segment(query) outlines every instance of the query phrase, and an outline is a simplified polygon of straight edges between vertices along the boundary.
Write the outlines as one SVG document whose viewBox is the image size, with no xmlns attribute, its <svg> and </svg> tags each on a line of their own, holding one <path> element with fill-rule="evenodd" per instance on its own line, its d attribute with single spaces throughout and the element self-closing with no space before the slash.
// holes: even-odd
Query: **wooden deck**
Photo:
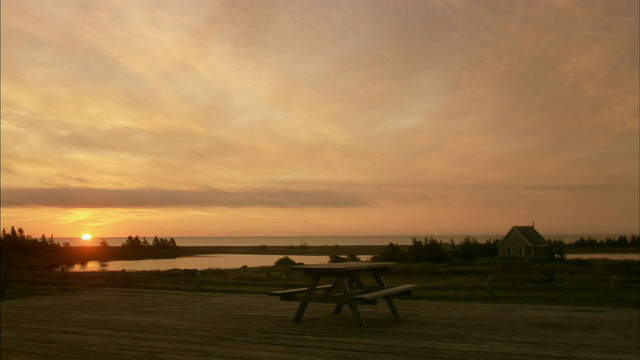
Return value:
<svg viewBox="0 0 640 360">
<path fill-rule="evenodd" d="M 100 289 L 89 291 L 1 302 L 1 359 L 204 359 L 208 358 L 221 359 L 458 359 L 638 359 L 640 355 L 640 314 L 638 309 L 617 309 L 453 303 L 398 300 L 396 305 L 403 317 L 393 318 L 385 306 L 365 306 L 361 308 L 369 327 L 359 329 L 349 312 L 338 315 L 332 314 L 333 306 L 325 304 L 311 304 L 301 323 L 291 323 L 297 305 L 264 295 L 255 295 L 110 289 Z"/>
</svg>

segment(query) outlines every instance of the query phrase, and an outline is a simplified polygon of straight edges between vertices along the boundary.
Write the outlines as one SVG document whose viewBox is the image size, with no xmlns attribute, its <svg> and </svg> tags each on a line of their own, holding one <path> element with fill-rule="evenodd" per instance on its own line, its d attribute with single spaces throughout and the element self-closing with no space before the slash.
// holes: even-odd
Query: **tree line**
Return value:
<svg viewBox="0 0 640 360">
<path fill-rule="evenodd" d="M 415 237 L 411 239 L 412 243 L 409 247 L 404 247 L 394 243 L 389 243 L 381 253 L 372 257 L 372 261 L 386 261 L 404 263 L 445 263 L 456 259 L 467 260 L 474 260 L 480 257 L 497 257 L 499 239 L 491 239 L 484 242 L 480 242 L 476 239 L 467 236 L 460 244 L 454 244 L 452 240 L 449 242 L 444 242 L 437 240 L 433 237 L 427 237 L 421 240 Z"/>
<path fill-rule="evenodd" d="M 106 239 L 102 239 L 98 246 L 71 246 L 66 242 L 61 244 L 54 240 L 53 234 L 47 237 L 43 234 L 40 238 L 35 238 L 28 234 L 21 228 L 16 229 L 12 226 L 9 231 L 2 229 L 0 241 L 0 252 L 2 263 L 9 267 L 24 268 L 55 268 L 65 265 L 72 265 L 78 263 L 83 263 L 93 260 L 105 261 L 127 259 L 138 259 L 150 257 L 174 257 L 178 246 L 174 238 L 159 238 L 155 236 L 151 242 L 144 238 L 128 236 L 120 246 L 113 247 L 108 244 Z"/>
<path fill-rule="evenodd" d="M 456 244 L 452 241 L 444 242 L 437 240 L 433 237 L 427 237 L 422 240 L 412 237 L 412 244 L 408 247 L 393 243 L 389 243 L 381 253 L 372 257 L 372 261 L 386 261 L 404 263 L 444 263 L 458 259 L 471 261 L 483 257 L 497 257 L 499 253 L 498 245 L 501 239 L 492 239 L 481 242 L 476 239 L 467 236 L 461 243 Z M 593 248 L 640 248 L 640 236 L 635 235 L 629 236 L 621 235 L 616 238 L 609 237 L 601 240 L 597 240 L 590 237 L 586 238 L 582 237 L 573 243 L 566 243 L 561 239 L 547 240 L 551 247 L 550 258 L 559 257 L 564 257 L 567 248 L 578 248 L 582 247 Z"/>
<path fill-rule="evenodd" d="M 617 237 L 609 237 L 600 240 L 589 237 L 585 238 L 581 237 L 574 242 L 567 244 L 561 239 L 553 239 L 549 241 L 554 246 L 584 247 L 613 247 L 617 248 L 636 247 L 640 246 L 640 235 L 632 235 L 629 237 L 626 235 L 621 235 Z"/>
<path fill-rule="evenodd" d="M 47 238 L 44 234 L 38 239 L 34 238 L 30 235 L 26 234 L 22 228 L 15 229 L 13 225 L 8 232 L 3 228 L 1 234 L 1 248 L 3 252 L 16 252 L 24 254 L 32 253 L 58 251 L 61 248 L 70 247 L 69 243 L 65 242 L 62 245 L 54 240 L 53 234 Z M 121 245 L 120 247 L 134 249 L 149 247 L 160 248 L 178 248 L 176 241 L 173 237 L 169 238 L 159 238 L 155 236 L 151 243 L 144 236 L 142 239 L 137 235 L 133 238 L 130 234 Z M 110 247 L 106 240 L 102 239 L 99 244 L 100 247 Z"/>
<path fill-rule="evenodd" d="M 61 246 L 59 243 L 55 242 L 52 234 L 48 239 L 44 234 L 38 239 L 33 238 L 31 235 L 26 234 L 22 228 L 18 228 L 17 231 L 13 225 L 8 233 L 5 228 L 2 229 L 1 236 L 1 250 L 3 256 L 9 253 L 29 254 L 41 252 L 45 252 L 46 253 L 60 251 Z"/>
<path fill-rule="evenodd" d="M 547 241 L 551 244 L 552 254 L 561 258 L 565 257 L 567 249 L 588 249 L 592 250 L 601 249 L 620 249 L 635 248 L 640 250 L 640 236 L 632 235 L 630 238 L 625 235 L 621 235 L 616 238 L 610 237 L 600 240 L 589 237 L 585 238 L 581 237 L 574 242 L 566 244 L 563 239 L 552 239 Z"/>
<path fill-rule="evenodd" d="M 142 249 L 151 247 L 156 248 L 177 248 L 176 240 L 172 237 L 168 239 L 164 238 L 158 238 L 156 235 L 150 244 L 144 236 L 141 240 L 138 235 L 134 236 L 136 237 L 128 236 L 121 246 L 124 248 L 137 249 Z M 101 246 L 109 246 L 103 238 L 103 242 L 100 243 Z"/>
</svg>

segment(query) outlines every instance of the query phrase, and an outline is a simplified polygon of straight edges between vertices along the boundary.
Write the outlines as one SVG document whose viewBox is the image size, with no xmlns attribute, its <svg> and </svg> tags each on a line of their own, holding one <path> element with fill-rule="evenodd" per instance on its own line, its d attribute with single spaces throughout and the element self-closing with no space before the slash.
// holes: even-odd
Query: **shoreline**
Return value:
<svg viewBox="0 0 640 360">
<path fill-rule="evenodd" d="M 356 255 L 376 255 L 381 253 L 388 245 L 336 245 L 332 246 L 326 245 L 303 245 L 293 246 L 277 245 L 273 246 L 265 245 L 222 245 L 220 246 L 179 246 L 169 253 L 165 253 L 165 255 L 180 257 L 185 256 L 211 254 L 235 254 L 258 255 L 339 255 L 343 256 L 351 254 Z M 631 246 L 627 247 L 600 247 L 570 246 L 564 246 L 564 252 L 566 255 L 587 254 L 636 254 L 640 253 L 640 248 Z M 101 247 L 96 245 L 83 245 L 81 246 L 70 246 L 77 251 L 82 251 L 84 248 L 90 252 L 100 251 Z M 108 246 L 109 251 L 116 251 L 122 248 L 119 246 Z M 412 245 L 399 245 L 399 249 L 408 250 Z"/>
<path fill-rule="evenodd" d="M 178 251 L 182 253 L 194 255 L 201 254 L 240 254 L 263 255 L 344 255 L 350 254 L 359 255 L 375 255 L 381 253 L 388 245 L 350 245 L 330 246 L 326 245 L 322 246 L 268 246 L 262 245 L 260 246 L 179 246 Z M 632 254 L 640 252 L 639 247 L 574 247 L 568 246 L 564 248 L 566 255 L 583 254 L 595 254 L 599 253 L 608 254 Z M 408 249 L 412 245 L 398 245 L 404 250 Z"/>
<path fill-rule="evenodd" d="M 272 246 L 265 245 L 243 246 L 185 246 L 173 248 L 163 248 L 145 247 L 133 249 L 119 246 L 77 246 L 61 247 L 60 251 L 29 254 L 3 254 L 3 262 L 8 268 L 37 269 L 56 269 L 63 265 L 70 266 L 77 264 L 84 264 L 90 261 L 106 262 L 110 261 L 131 260 L 174 259 L 202 255 L 276 255 L 280 257 L 291 256 L 332 256 L 349 257 L 350 255 L 360 257 L 370 257 L 381 254 L 387 250 L 388 245 L 326 245 L 320 246 L 303 244 L 296 246 L 290 245 L 286 246 L 282 245 Z M 622 254 L 638 254 L 638 246 L 620 247 L 611 246 L 577 247 L 566 246 L 563 251 L 566 256 L 597 254 L 609 255 Z M 398 245 L 403 252 L 409 252 L 411 245 Z M 447 255 L 453 259 L 453 254 Z"/>
</svg>

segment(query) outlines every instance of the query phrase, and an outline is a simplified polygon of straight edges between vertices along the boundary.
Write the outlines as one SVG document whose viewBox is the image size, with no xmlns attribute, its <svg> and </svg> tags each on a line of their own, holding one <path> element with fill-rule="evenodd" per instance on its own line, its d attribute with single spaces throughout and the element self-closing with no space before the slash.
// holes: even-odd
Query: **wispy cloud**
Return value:
<svg viewBox="0 0 640 360">
<path fill-rule="evenodd" d="M 354 195 L 341 193 L 337 191 L 317 190 L 261 190 L 227 191 L 215 190 L 189 191 L 150 189 L 116 190 L 77 188 L 56 189 L 48 188 L 43 189 L 29 188 L 11 188 L 2 190 L 2 207 L 30 207 L 34 206 L 64 208 L 152 208 L 175 207 L 271 207 L 279 208 L 296 207 L 300 208 L 313 207 L 354 207 L 367 205 L 367 201 Z"/>
<path fill-rule="evenodd" d="M 433 203 L 433 198 L 446 197 L 463 207 L 472 192 L 491 192 L 497 202 L 506 201 L 517 192 L 637 192 L 640 174 L 638 2 L 633 0 L 605 1 L 399 1 L 228 1 L 224 0 L 175 2 L 170 0 L 112 1 L 10 0 L 2 2 L 2 208 L 25 206 L 159 208 L 178 207 L 371 209 L 398 219 L 411 210 L 397 204 Z M 628 227 L 637 227 L 637 209 L 626 216 Z M 594 198 L 592 207 L 605 206 Z M 552 203 L 536 210 L 544 213 Z"/>
</svg>

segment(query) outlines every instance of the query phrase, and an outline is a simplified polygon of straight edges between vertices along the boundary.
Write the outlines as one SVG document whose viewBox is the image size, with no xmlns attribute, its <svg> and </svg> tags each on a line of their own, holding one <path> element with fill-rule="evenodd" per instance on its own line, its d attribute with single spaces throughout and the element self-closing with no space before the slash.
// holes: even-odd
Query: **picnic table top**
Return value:
<svg viewBox="0 0 640 360">
<path fill-rule="evenodd" d="M 397 264 L 393 262 L 345 262 L 343 263 L 334 263 L 322 264 L 302 265 L 292 266 L 291 269 L 296 269 L 301 270 L 307 273 L 330 274 L 347 272 L 368 270 L 389 268 Z"/>
</svg>

